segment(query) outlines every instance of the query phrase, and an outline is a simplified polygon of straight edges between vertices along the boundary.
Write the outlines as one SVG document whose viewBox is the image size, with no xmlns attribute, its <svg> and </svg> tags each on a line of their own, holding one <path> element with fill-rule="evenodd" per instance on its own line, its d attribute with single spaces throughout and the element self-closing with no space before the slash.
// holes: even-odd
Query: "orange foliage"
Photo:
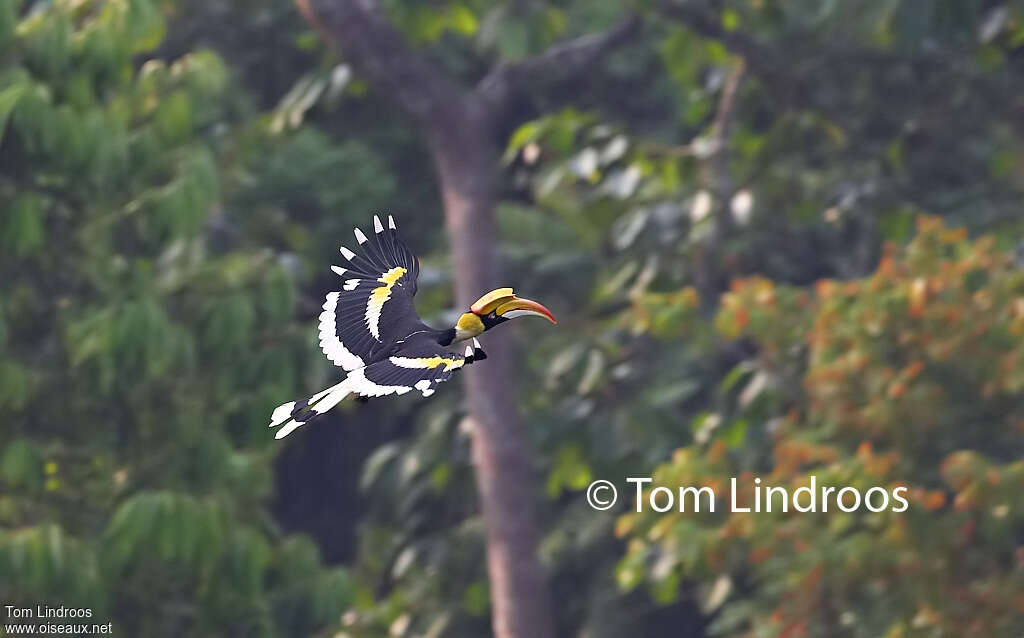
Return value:
<svg viewBox="0 0 1024 638">
<path fill-rule="evenodd" d="M 752 429 L 771 418 L 771 483 L 792 490 L 816 478 L 817 486 L 907 488 L 908 512 L 798 513 L 720 513 L 705 517 L 689 516 L 659 542 L 650 538 L 656 516 L 639 516 L 630 530 L 632 552 L 656 551 L 650 545 L 684 538 L 700 547 L 699 558 L 677 564 L 685 580 L 732 569 L 752 582 L 801 583 L 799 588 L 755 588 L 749 625 L 728 635 L 745 636 L 755 627 L 778 625 L 777 636 L 826 635 L 806 617 L 820 606 L 823 587 L 835 608 L 871 608 L 878 636 L 910 636 L 911 625 L 938 635 L 1005 635 L 1008 627 L 1024 628 L 1024 549 L 1018 545 L 1024 512 L 1019 506 L 1024 482 L 1024 400 L 1024 273 L 988 238 L 969 240 L 962 229 L 946 229 L 938 219 L 923 217 L 917 221 L 918 235 L 908 246 L 887 245 L 875 273 L 858 282 L 817 281 L 813 294 L 756 277 L 733 281 L 714 323 L 723 338 L 752 337 L 759 345 L 758 371 L 775 377 L 779 398 L 776 415 L 748 417 Z M 674 477 L 721 489 L 737 476 L 737 505 L 751 507 L 754 470 L 763 477 L 763 449 L 728 445 L 716 438 L 705 448 L 691 447 L 692 454 L 673 456 Z M 895 614 L 886 593 L 898 588 L 914 606 Z M 842 569 L 824 568 L 818 556 L 833 556 Z M 969 602 L 956 602 L 957 594 L 971 593 Z"/>
</svg>

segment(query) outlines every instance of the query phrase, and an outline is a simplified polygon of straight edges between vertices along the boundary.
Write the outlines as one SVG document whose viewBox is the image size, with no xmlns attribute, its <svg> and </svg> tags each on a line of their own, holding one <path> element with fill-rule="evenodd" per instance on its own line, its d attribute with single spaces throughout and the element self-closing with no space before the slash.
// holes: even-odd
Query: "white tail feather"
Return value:
<svg viewBox="0 0 1024 638">
<path fill-rule="evenodd" d="M 310 397 L 307 401 L 307 409 L 311 417 L 326 413 L 352 392 L 344 379 L 339 383 L 324 390 Z M 280 439 L 286 436 L 309 420 L 295 421 L 292 414 L 297 403 L 293 401 L 280 405 L 273 411 L 269 428 L 282 426 L 275 434 L 275 439 Z"/>
<path fill-rule="evenodd" d="M 280 429 L 275 435 L 275 439 L 279 439 L 283 438 L 289 434 L 296 429 L 304 424 L 304 422 L 294 421 L 294 420 L 289 422 Z"/>
</svg>

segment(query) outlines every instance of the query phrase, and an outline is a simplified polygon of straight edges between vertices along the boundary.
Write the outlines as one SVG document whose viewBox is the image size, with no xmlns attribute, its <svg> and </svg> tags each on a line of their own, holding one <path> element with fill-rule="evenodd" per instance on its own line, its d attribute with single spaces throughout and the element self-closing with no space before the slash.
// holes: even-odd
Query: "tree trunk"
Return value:
<svg viewBox="0 0 1024 638">
<path fill-rule="evenodd" d="M 325 38 L 343 51 L 345 59 L 377 89 L 395 100 L 416 123 L 428 141 L 440 179 L 453 264 L 457 304 L 465 309 L 482 294 L 502 285 L 497 272 L 497 237 L 494 218 L 499 153 L 493 134 L 496 122 L 507 117 L 515 96 L 525 91 L 536 92 L 584 72 L 601 56 L 625 40 L 639 27 L 639 20 L 631 14 L 605 33 L 584 36 L 513 64 L 499 64 L 470 92 L 411 50 L 396 29 L 383 16 L 374 0 L 294 0 L 300 11 Z M 464 374 L 472 430 L 473 458 L 485 524 L 494 634 L 498 638 L 553 638 L 554 627 L 544 572 L 537 558 L 539 531 L 534 513 L 535 486 L 531 456 L 518 408 L 513 358 L 507 332 L 486 335 L 487 363 L 468 367 Z"/>
<path fill-rule="evenodd" d="M 519 413 L 513 359 L 507 332 L 488 333 L 485 348 L 490 356 L 485 364 L 467 368 L 465 384 L 472 430 L 472 453 L 487 535 L 487 553 L 491 592 L 493 628 L 496 638 L 551 638 L 554 634 L 545 575 L 536 557 L 538 529 L 534 514 L 535 484 L 531 456 Z M 497 267 L 497 236 L 494 219 L 495 186 L 498 170 L 498 151 L 490 135 L 486 113 L 479 102 L 465 95 L 445 109 L 446 121 L 431 129 L 430 146 L 439 174 L 454 268 L 457 304 L 465 309 L 482 294 L 501 285 Z"/>
</svg>

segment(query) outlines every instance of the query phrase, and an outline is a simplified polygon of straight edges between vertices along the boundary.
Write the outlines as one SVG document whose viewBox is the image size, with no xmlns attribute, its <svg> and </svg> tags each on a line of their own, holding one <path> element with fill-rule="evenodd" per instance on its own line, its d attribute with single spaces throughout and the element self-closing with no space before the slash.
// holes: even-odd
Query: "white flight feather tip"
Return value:
<svg viewBox="0 0 1024 638">
<path fill-rule="evenodd" d="M 292 422 L 283 427 L 275 433 L 275 439 L 279 440 L 283 438 L 288 435 L 303 424 L 305 422 L 293 421 Z"/>
<path fill-rule="evenodd" d="M 269 426 L 270 428 L 279 425 L 290 417 L 295 405 L 294 401 L 279 405 L 273 412 Z"/>
</svg>

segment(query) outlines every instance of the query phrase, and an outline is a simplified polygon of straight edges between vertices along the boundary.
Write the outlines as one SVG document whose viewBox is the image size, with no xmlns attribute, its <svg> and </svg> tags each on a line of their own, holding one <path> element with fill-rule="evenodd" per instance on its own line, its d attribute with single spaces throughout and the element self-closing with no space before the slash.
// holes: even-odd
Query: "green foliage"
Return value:
<svg viewBox="0 0 1024 638">
<path fill-rule="evenodd" d="M 1011 4 L 953 2 L 498 2 L 383 2 L 386 14 L 423 54 L 470 87 L 494 64 L 524 58 L 568 37 L 605 28 L 630 8 L 647 22 L 634 41 L 562 86 L 523 96 L 499 128 L 505 136 L 498 217 L 505 282 L 553 307 L 560 326 L 510 325 L 520 341 L 522 408 L 536 458 L 543 560 L 552 574 L 559 635 L 890 636 L 1019 635 L 1020 514 L 1021 281 L 1009 256 L 1020 237 L 1023 182 L 1019 113 L 1024 12 Z M 344 427 L 289 442 L 300 451 L 326 443 L 302 481 L 287 478 L 298 463 L 277 451 L 264 426 L 271 407 L 336 379 L 316 348 L 315 320 L 339 244 L 374 211 L 393 212 L 424 262 L 418 299 L 422 315 L 441 324 L 451 296 L 436 177 L 423 142 L 390 102 L 322 46 L 289 2 L 0 1 L 0 270 L 0 414 L 0 597 L 8 604 L 66 603 L 92 606 L 130 636 L 487 636 L 490 608 L 483 529 L 456 383 L 427 402 L 395 401 L 343 411 Z M 627 515 L 589 510 L 580 493 L 591 479 L 652 475 L 665 484 L 711 485 L 725 495 L 728 477 L 757 475 L 777 484 L 907 485 L 912 490 L 907 514 L 793 515 Z M 275 484 L 288 487 L 278 502 L 360 489 L 363 501 L 299 515 L 268 511 Z M 742 68 L 722 155 L 716 141 L 726 85 Z M 926 210 L 981 241 L 926 220 L 908 247 L 919 212 Z M 695 27 L 675 6 L 698 12 L 724 31 Z M 322 550 L 310 539 L 278 527 L 319 530 Z M 337 472 L 363 462 L 359 486 Z M 347 568 L 325 568 L 321 554 L 346 557 Z M 330 541 L 352 530 L 358 541 L 340 549 Z M 745 54 L 725 33 L 757 47 Z"/>
<path fill-rule="evenodd" d="M 294 274 L 274 254 L 213 246 L 210 233 L 230 204 L 222 183 L 238 196 L 233 175 L 249 162 L 230 133 L 214 141 L 204 133 L 211 128 L 231 129 L 230 74 L 218 55 L 201 49 L 169 61 L 152 55 L 166 33 L 161 7 L 147 0 L 39 3 L 29 12 L 6 0 L 0 3 L 0 158 L 0 193 L 5 201 L 0 247 L 2 313 L 0 387 L 5 436 L 0 451 L 0 595 L 9 605 L 28 606 L 47 603 L 89 607 L 119 634 L 137 636 L 309 635 L 334 623 L 353 598 L 353 589 L 346 571 L 325 568 L 316 549 L 308 550 L 301 570 L 292 569 L 295 539 L 286 539 L 266 516 L 272 457 L 264 428 L 266 408 L 297 388 L 296 362 L 313 354 L 304 330 L 291 331 L 296 301 Z"/>
</svg>

